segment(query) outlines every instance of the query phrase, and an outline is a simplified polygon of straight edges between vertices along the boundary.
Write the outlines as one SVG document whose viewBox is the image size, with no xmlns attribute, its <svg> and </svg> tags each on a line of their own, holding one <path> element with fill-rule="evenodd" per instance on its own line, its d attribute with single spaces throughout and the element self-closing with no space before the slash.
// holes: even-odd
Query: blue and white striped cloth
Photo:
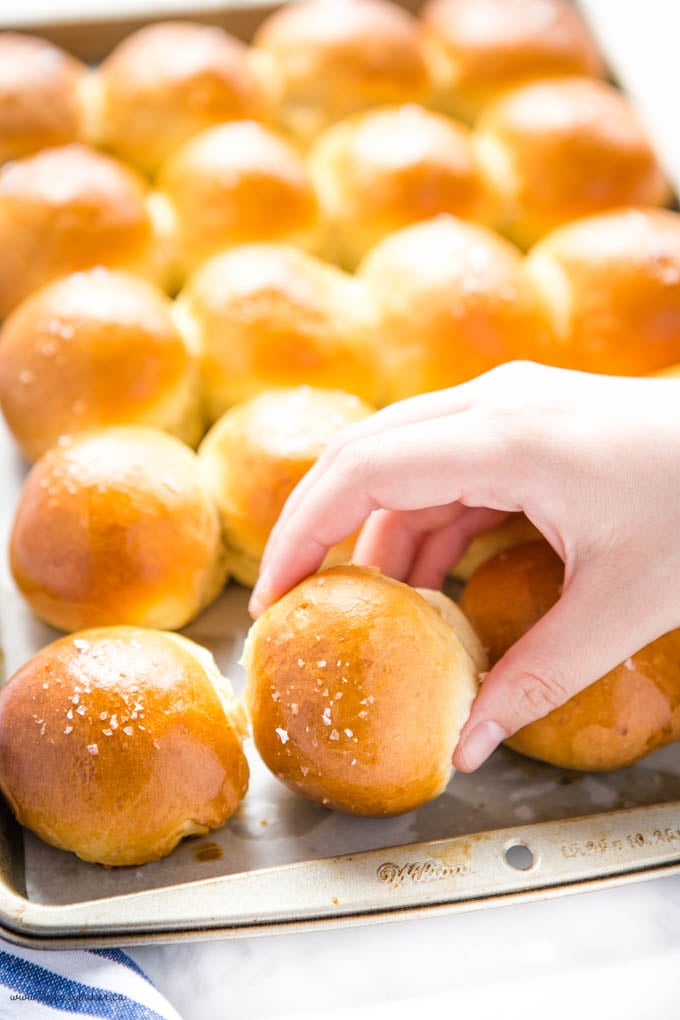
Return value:
<svg viewBox="0 0 680 1020">
<path fill-rule="evenodd" d="M 181 1020 L 179 1015 L 129 956 L 120 949 L 100 949 L 65 951 L 33 950 L 15 946 L 0 939 L 0 1020 L 75 1020 L 95 1017 L 113 1020 Z"/>
</svg>

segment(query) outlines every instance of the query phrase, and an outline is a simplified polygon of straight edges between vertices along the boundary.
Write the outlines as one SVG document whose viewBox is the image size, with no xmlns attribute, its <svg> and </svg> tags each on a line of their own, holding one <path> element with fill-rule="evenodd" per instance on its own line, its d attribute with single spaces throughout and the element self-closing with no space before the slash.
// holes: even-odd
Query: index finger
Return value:
<svg viewBox="0 0 680 1020">
<path fill-rule="evenodd" d="M 499 442 L 489 429 L 480 428 L 480 412 L 470 411 L 404 426 L 359 439 L 344 446 L 333 460 L 324 464 L 291 512 L 287 513 L 268 544 L 262 571 L 251 600 L 251 613 L 258 615 L 304 577 L 318 569 L 331 547 L 355 532 L 375 509 L 412 510 L 442 505 L 460 500 L 473 505 L 505 510 L 519 508 L 514 497 L 498 503 L 499 481 L 502 463 L 507 460 Z"/>
</svg>

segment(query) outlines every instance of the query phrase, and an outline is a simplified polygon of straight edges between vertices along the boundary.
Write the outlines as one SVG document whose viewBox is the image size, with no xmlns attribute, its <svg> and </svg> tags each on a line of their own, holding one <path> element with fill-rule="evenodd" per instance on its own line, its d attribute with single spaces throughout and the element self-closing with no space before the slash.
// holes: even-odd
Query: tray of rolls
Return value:
<svg viewBox="0 0 680 1020">
<path fill-rule="evenodd" d="M 351 563 L 352 542 L 333 549 L 325 569 L 282 598 L 253 628 L 246 608 L 266 539 L 287 496 L 339 430 L 393 401 L 458 383 L 517 359 L 622 375 L 680 374 L 680 220 L 670 182 L 628 97 L 618 89 L 584 18 L 565 0 L 433 0 L 401 6 L 387 0 L 211 7 L 187 15 L 128 4 L 116 14 L 26 16 L 0 34 L 0 479 L 2 693 L 0 699 L 0 929 L 5 937 L 34 946 L 97 945 L 252 934 L 400 918 L 428 910 L 465 910 L 680 871 L 680 632 L 659 638 L 551 715 L 520 732 L 474 775 L 451 774 L 451 754 L 484 672 L 560 596 L 562 563 L 521 516 L 474 540 L 441 592 L 421 591 Z"/>
</svg>

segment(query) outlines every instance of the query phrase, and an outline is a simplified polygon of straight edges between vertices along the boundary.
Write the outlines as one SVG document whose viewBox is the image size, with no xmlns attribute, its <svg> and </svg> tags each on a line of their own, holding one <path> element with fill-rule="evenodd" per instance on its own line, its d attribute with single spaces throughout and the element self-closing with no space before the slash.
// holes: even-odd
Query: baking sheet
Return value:
<svg viewBox="0 0 680 1020">
<path fill-rule="evenodd" d="M 0 813 L 0 927 L 8 937 L 35 945 L 99 945 L 193 937 L 221 937 L 388 918 L 427 909 L 465 909 L 505 902 L 517 896 L 547 896 L 589 887 L 596 882 L 629 880 L 680 869 L 680 743 L 666 748 L 632 768 L 605 775 L 568 772 L 533 762 L 502 748 L 474 776 L 456 775 L 442 797 L 417 811 L 391 819 L 350 818 L 294 796 L 268 773 L 247 741 L 252 783 L 243 804 L 220 831 L 185 841 L 165 860 L 141 867 L 109 870 L 79 861 L 19 829 L 6 811 Z M 6 560 L 7 537 L 16 496 L 26 469 L 0 422 L 0 623 L 7 676 L 59 633 L 33 619 L 13 587 Z M 231 584 L 220 599 L 184 632 L 210 649 L 239 692 L 244 678 L 238 662 L 247 625 L 247 591 Z M 88 56 L 99 55 L 134 25 L 119 21 L 113 11 L 94 33 L 92 23 L 52 25 L 46 35 Z M 246 37 L 263 9 L 247 10 L 205 14 Z M 511 868 L 505 855 L 511 845 L 528 846 L 534 858 L 526 871 Z"/>
</svg>

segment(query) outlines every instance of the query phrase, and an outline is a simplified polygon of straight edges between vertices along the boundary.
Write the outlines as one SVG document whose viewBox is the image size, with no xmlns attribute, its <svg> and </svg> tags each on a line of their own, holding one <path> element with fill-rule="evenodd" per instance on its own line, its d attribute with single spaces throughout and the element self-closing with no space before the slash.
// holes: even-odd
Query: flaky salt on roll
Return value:
<svg viewBox="0 0 680 1020">
<path fill-rule="evenodd" d="M 374 403 L 379 386 L 374 307 L 362 284 L 353 277 L 291 246 L 262 244 L 237 247 L 205 262 L 192 276 L 176 302 L 177 322 L 200 356 L 205 407 L 210 421 L 216 420 L 226 409 L 267 389 L 305 384 L 326 388 L 345 389 Z"/>
<path fill-rule="evenodd" d="M 485 657 L 473 630 L 455 605 L 439 592 L 417 591 L 370 568 L 350 566 L 332 568 L 305 580 L 273 606 L 251 627 L 243 658 L 248 673 L 246 696 L 256 745 L 267 767 L 288 787 L 331 808 L 361 815 L 389 815 L 412 810 L 442 793 L 452 774 L 451 758 L 477 689 L 479 672 L 485 668 Z"/>
<path fill-rule="evenodd" d="M 10 561 L 15 582 L 36 616 L 60 630 L 71 631 L 93 626 L 127 624 L 172 629 L 183 627 L 217 596 L 226 579 L 226 567 L 217 507 L 196 455 L 180 441 L 156 429 L 130 426 L 80 433 L 61 442 L 38 461 L 27 478 L 16 509 L 10 543 Z"/>
<path fill-rule="evenodd" d="M 418 21 L 408 12 L 386 0 L 350 0 L 340 3 L 323 3 L 307 0 L 301 3 L 285 5 L 266 18 L 254 37 L 253 57 L 257 69 L 277 99 L 276 113 L 280 127 L 306 144 L 328 126 L 348 114 L 382 103 L 426 100 L 430 91 L 430 82 Z"/>
<path fill-rule="evenodd" d="M 680 630 L 674 630 L 648 645 L 560 707 L 522 729 L 505 743 L 522 754 L 565 768 L 602 772 L 629 766 L 647 754 L 680 737 Z M 504 551 L 485 563 L 471 578 L 463 594 L 461 606 L 475 628 L 493 665 L 527 630 L 557 602 L 562 590 L 564 567 L 557 555 L 546 542 L 533 542 Z"/>
<path fill-rule="evenodd" d="M 593 38 L 575 6 L 568 0 L 428 0 L 423 11 L 425 44 L 435 89 L 434 100 L 438 108 L 465 121 L 474 122 L 484 107 L 508 88 L 532 79 L 568 74 L 603 77 L 604 68 Z"/>
<path fill-rule="evenodd" d="M 61 275 L 99 265 L 126 269 L 166 286 L 168 271 L 164 244 L 151 213 L 150 199 L 143 179 L 119 161 L 78 143 L 44 150 L 36 154 L 6 165 L 0 172 L 0 319 L 33 291 Z"/>
<path fill-rule="evenodd" d="M 0 694 L 0 788 L 19 821 L 47 842 L 87 861 L 112 866 L 137 865 L 166 856 L 184 836 L 204 833 L 223 824 L 239 805 L 248 786 L 248 767 L 242 747 L 246 721 L 229 685 L 206 650 L 178 635 L 130 627 L 91 629 L 60 639 L 40 651 L 17 672 Z"/>
<path fill-rule="evenodd" d="M 147 173 L 152 173 L 177 148 L 198 132 L 220 122 L 263 117 L 268 109 L 265 96 L 252 68 L 247 46 L 218 27 L 180 21 L 151 24 L 133 33 L 121 42 L 101 64 L 96 75 L 94 91 L 98 101 L 95 137 L 110 150 Z"/>
<path fill-rule="evenodd" d="M 495 215 L 488 190 L 482 178 L 469 130 L 462 125 L 414 104 L 387 106 L 352 115 L 330 128 L 320 136 L 310 150 L 309 167 L 319 195 L 323 232 L 323 252 L 332 260 L 352 268 L 369 248 L 386 235 L 413 222 L 430 218 L 439 213 L 451 213 L 466 219 L 490 221 Z"/>
<path fill-rule="evenodd" d="M 66 434 L 106 425 L 125 424 L 150 425 L 169 432 L 193 446 L 203 434 L 198 365 L 174 324 L 171 301 L 154 286 L 127 273 L 99 268 L 63 277 L 32 294 L 9 316 L 0 331 L 0 405 L 8 425 L 25 458 L 33 462 Z"/>
<path fill-rule="evenodd" d="M 255 121 L 243 121 L 219 125 L 201 132 L 176 151 L 162 166 L 157 178 L 158 198 L 166 204 L 169 217 L 174 219 L 174 235 L 180 274 L 185 274 L 201 261 L 225 248 L 253 241 L 287 241 L 303 247 L 313 246 L 317 226 L 317 200 L 305 163 L 293 147 L 281 137 Z"/>
<path fill-rule="evenodd" d="M 559 228 L 536 245 L 525 262 L 526 270 L 534 282 L 557 339 L 555 364 L 591 372 L 631 376 L 652 372 L 680 361 L 680 214 L 666 210 L 624 209 L 589 217 Z"/>
<path fill-rule="evenodd" d="M 379 344 L 386 403 L 418 394 L 459 384 L 503 362 L 523 358 L 542 361 L 552 356 L 552 339 L 543 310 L 524 271 L 521 255 L 515 247 L 487 228 L 445 215 L 396 231 L 370 251 L 357 271 L 379 311 Z"/>
<path fill-rule="evenodd" d="M 83 64 L 62 50 L 40 38 L 3 31 L 0 35 L 0 163 L 24 157 L 46 147 L 69 143 L 81 139 L 84 131 L 84 90 L 87 72 Z"/>
<path fill-rule="evenodd" d="M 573 219 L 625 205 L 664 205 L 670 200 L 671 190 L 644 130 L 632 106 L 618 89 L 599 81 L 576 77 L 531 82 L 504 94 L 498 101 L 487 107 L 478 122 L 475 143 L 486 183 L 497 204 L 497 229 L 525 249 L 554 228 Z"/>
<path fill-rule="evenodd" d="M 255 583 L 268 537 L 290 493 L 341 429 L 367 417 L 374 409 L 357 397 L 343 391 L 300 387 L 267 391 L 233 408 L 218 420 L 199 447 L 199 455 L 215 493 L 220 512 L 227 550 L 229 572 L 242 583 L 251 587 Z M 328 563 L 344 562 L 351 557 L 354 541 L 350 539 L 333 548 L 329 554 Z"/>
</svg>

